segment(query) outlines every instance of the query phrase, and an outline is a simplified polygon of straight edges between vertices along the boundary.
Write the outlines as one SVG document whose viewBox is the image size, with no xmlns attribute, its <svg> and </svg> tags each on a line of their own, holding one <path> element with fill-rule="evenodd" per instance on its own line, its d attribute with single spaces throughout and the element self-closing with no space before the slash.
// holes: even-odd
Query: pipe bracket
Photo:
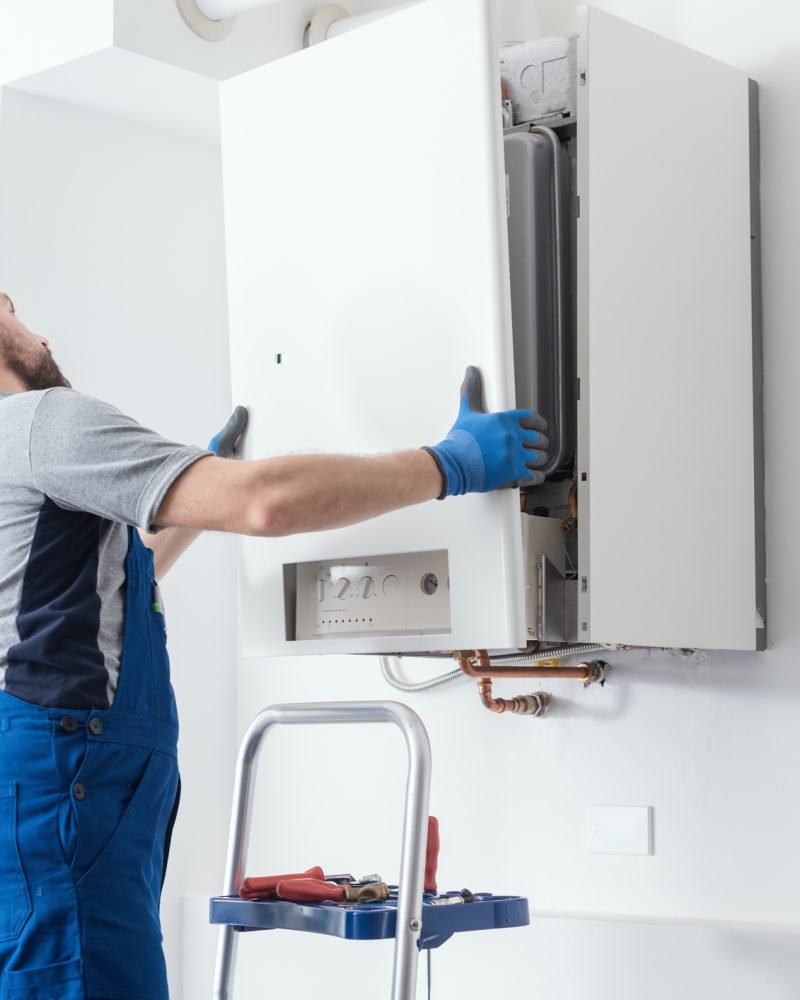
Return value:
<svg viewBox="0 0 800 1000">
<path fill-rule="evenodd" d="M 229 17 L 218 20 L 210 19 L 203 14 L 197 5 L 196 0 L 176 0 L 177 7 L 184 21 L 197 35 L 205 40 L 217 42 L 223 40 L 229 36 L 236 21 L 236 17 Z"/>
</svg>

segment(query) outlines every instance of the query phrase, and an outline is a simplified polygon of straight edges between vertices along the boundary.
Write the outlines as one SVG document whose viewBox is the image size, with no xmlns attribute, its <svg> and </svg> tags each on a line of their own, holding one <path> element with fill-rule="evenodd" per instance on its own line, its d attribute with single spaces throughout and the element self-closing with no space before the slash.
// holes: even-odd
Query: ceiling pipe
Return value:
<svg viewBox="0 0 800 1000">
<path fill-rule="evenodd" d="M 272 5 L 281 0 L 175 0 L 184 22 L 199 36 L 210 41 L 221 41 L 231 33 L 238 15 Z M 338 4 L 330 3 L 322 5 L 314 14 L 306 30 L 305 45 L 311 45 L 354 29 L 372 21 L 415 5 L 424 0 L 409 0 L 405 2 L 352 17 L 347 9 Z"/>
<path fill-rule="evenodd" d="M 410 2 L 399 3 L 390 7 L 358 15 L 354 15 L 334 20 L 331 24 L 326 34 L 326 38 L 332 38 L 358 28 L 370 22 L 417 5 L 422 0 L 410 0 Z"/>
<path fill-rule="evenodd" d="M 218 19 L 208 17 L 198 6 L 196 0 L 176 0 L 176 5 L 184 21 L 193 32 L 206 41 L 219 42 L 228 37 L 233 29 L 235 21 L 235 16 Z"/>
<path fill-rule="evenodd" d="M 306 45 L 312 45 L 355 29 L 372 21 L 416 5 L 423 0 L 411 0 L 388 8 L 352 16 L 338 4 L 326 4 L 313 15 L 306 34 Z M 502 47 L 541 36 L 540 18 L 536 0 L 497 0 L 499 41 Z M 207 2 L 222 3 L 226 0 L 203 0 Z"/>
<path fill-rule="evenodd" d="M 258 8 L 272 5 L 279 0 L 196 0 L 196 6 L 205 17 L 212 20 L 221 20 L 234 17 Z"/>
<path fill-rule="evenodd" d="M 306 29 L 304 40 L 304 47 L 309 47 L 359 28 L 371 22 L 420 4 L 421 0 L 408 0 L 406 2 L 358 15 L 352 15 L 341 5 L 334 3 L 325 4 L 314 13 Z"/>
<path fill-rule="evenodd" d="M 232 30 L 237 16 L 253 10 L 273 5 L 281 0 L 176 0 L 179 11 L 189 27 L 206 40 L 220 41 L 227 37 Z M 354 29 L 372 21 L 416 5 L 425 0 L 409 0 L 389 7 L 363 14 L 351 15 L 342 5 L 331 3 L 322 5 L 312 17 L 306 31 L 305 45 L 312 45 Z M 499 39 L 502 46 L 537 37 L 540 33 L 539 13 L 536 0 L 498 0 Z"/>
</svg>

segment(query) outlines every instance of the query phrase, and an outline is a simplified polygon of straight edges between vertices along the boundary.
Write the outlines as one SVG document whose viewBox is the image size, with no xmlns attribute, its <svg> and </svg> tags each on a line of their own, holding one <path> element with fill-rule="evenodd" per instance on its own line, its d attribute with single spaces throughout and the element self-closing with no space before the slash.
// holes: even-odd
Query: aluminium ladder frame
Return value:
<svg viewBox="0 0 800 1000">
<path fill-rule="evenodd" d="M 238 754 L 225 875 L 225 894 L 238 895 L 246 861 L 252 805 L 252 789 L 260 747 L 266 734 L 277 725 L 301 725 L 393 723 L 403 732 L 409 759 L 403 832 L 391 1000 L 413 1000 L 416 990 L 419 955 L 418 944 L 422 927 L 423 889 L 431 772 L 431 754 L 428 736 L 420 717 L 407 706 L 391 700 L 275 705 L 259 713 L 247 729 Z M 223 925 L 220 930 L 214 979 L 213 1000 L 230 1000 L 230 989 L 236 956 L 237 932 L 232 925 Z"/>
</svg>

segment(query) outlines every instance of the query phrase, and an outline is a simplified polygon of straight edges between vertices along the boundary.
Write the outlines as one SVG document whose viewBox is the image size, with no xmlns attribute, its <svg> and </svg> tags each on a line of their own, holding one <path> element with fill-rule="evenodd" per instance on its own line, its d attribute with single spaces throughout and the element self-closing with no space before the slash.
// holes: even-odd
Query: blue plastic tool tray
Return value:
<svg viewBox="0 0 800 1000">
<path fill-rule="evenodd" d="M 396 937 L 397 889 L 393 886 L 391 898 L 387 902 L 353 904 L 333 903 L 301 904 L 277 900 L 249 901 L 227 896 L 212 898 L 210 904 L 210 923 L 232 925 L 238 931 L 285 929 L 322 934 L 353 940 L 378 940 Z M 420 949 L 434 949 L 445 943 L 454 933 L 525 926 L 530 922 L 527 898 L 478 893 L 474 902 L 434 906 L 427 895 L 423 903 L 422 928 L 419 944 Z M 443 894 L 456 897 L 459 893 Z"/>
</svg>

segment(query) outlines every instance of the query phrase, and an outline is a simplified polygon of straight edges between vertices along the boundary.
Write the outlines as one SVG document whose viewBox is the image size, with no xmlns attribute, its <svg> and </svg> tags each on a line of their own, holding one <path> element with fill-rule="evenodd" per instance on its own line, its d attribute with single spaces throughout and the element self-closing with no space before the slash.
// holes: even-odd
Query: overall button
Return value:
<svg viewBox="0 0 800 1000">
<path fill-rule="evenodd" d="M 70 716 L 64 716 L 60 721 L 60 725 L 63 731 L 70 733 L 76 732 L 77 727 L 77 722 L 75 718 Z"/>
<path fill-rule="evenodd" d="M 92 717 L 89 721 L 88 726 L 92 734 L 96 735 L 100 735 L 103 730 L 103 725 L 100 719 L 96 717 Z"/>
<path fill-rule="evenodd" d="M 84 786 L 81 783 L 77 782 L 73 786 L 73 794 L 75 799 L 80 801 L 84 799 L 86 795 L 86 791 Z"/>
</svg>

